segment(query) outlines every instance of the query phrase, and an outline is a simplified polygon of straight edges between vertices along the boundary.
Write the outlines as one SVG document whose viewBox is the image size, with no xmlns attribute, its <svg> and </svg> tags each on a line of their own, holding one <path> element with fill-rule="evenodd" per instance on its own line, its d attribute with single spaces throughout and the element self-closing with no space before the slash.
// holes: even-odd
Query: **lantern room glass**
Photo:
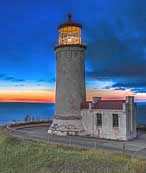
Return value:
<svg viewBox="0 0 146 173">
<path fill-rule="evenodd" d="M 76 26 L 66 26 L 59 29 L 59 45 L 64 45 L 77 44 L 81 44 L 81 28 Z"/>
</svg>

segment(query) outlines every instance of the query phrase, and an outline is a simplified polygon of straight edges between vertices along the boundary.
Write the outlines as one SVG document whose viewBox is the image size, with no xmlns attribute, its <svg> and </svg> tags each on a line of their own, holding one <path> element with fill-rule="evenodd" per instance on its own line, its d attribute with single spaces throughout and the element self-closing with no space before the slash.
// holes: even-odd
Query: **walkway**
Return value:
<svg viewBox="0 0 146 173">
<path fill-rule="evenodd" d="M 125 152 L 134 157 L 137 157 L 146 158 L 146 134 L 144 133 L 139 133 L 139 137 L 138 138 L 131 141 L 121 142 L 120 141 L 104 140 L 87 137 L 71 136 L 64 137 L 48 135 L 47 130 L 48 132 L 48 126 L 44 126 L 38 127 L 40 126 L 36 127 L 31 127 L 23 128 L 15 130 L 9 130 L 12 136 L 13 135 L 14 136 L 33 140 L 42 141 L 55 144 L 62 144 L 70 146 L 76 146 L 84 148 L 89 148 L 96 149 L 101 151 L 118 152 Z"/>
</svg>

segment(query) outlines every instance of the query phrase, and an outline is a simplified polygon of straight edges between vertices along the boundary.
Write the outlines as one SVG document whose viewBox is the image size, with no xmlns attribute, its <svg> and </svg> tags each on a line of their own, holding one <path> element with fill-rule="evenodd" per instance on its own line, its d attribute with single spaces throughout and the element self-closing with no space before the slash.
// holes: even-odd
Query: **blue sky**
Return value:
<svg viewBox="0 0 146 173">
<path fill-rule="evenodd" d="M 32 1 L 26 0 L 6 0 L 0 2 L 0 87 L 0 93 L 8 93 L 13 96 L 16 91 L 25 92 L 30 91 L 43 92 L 50 97 L 50 100 L 54 100 L 55 84 L 55 65 L 56 67 L 54 46 L 57 42 L 58 35 L 57 30 L 57 26 L 66 20 L 66 14 L 70 11 L 73 15 L 73 20 L 74 20 L 83 24 L 83 37 L 86 42 L 88 47 L 86 53 L 86 72 L 87 94 L 89 99 L 94 95 L 99 95 L 108 98 L 122 98 L 126 95 L 135 95 L 137 100 L 144 101 L 146 100 L 146 20 L 146 1 L 142 0 L 139 1 L 135 0 L 79 0 L 30 0 Z M 31 100 L 32 95 L 27 93 L 25 99 L 25 101 L 27 96 Z M 15 98 L 19 100 L 20 94 Z M 0 98 L 1 102 L 5 99 Z M 23 99 L 23 93 L 20 99 Z"/>
</svg>

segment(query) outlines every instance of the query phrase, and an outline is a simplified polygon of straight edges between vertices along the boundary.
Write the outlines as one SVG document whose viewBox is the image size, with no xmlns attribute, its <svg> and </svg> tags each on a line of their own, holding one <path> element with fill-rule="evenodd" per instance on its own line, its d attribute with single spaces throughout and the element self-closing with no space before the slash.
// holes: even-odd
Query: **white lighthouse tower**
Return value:
<svg viewBox="0 0 146 173">
<path fill-rule="evenodd" d="M 72 21 L 72 17 L 70 13 L 68 16 L 68 21 L 58 26 L 59 36 L 58 44 L 59 45 L 55 46 L 56 54 L 56 65 L 57 63 L 56 72 L 56 106 L 54 119 L 52 124 L 49 130 L 48 129 L 48 133 L 53 133 L 58 135 L 77 134 L 81 133 L 84 130 L 82 125 L 81 116 L 81 103 L 85 101 L 86 99 L 85 75 L 84 60 L 84 54 L 86 47 L 86 45 L 82 43 L 82 39 L 81 34 L 82 25 L 78 23 Z"/>
</svg>

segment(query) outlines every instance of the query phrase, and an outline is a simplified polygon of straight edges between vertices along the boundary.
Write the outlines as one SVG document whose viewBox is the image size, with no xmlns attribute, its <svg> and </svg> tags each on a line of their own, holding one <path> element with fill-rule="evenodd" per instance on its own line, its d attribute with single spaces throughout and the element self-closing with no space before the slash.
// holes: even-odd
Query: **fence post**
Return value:
<svg viewBox="0 0 146 173">
<path fill-rule="evenodd" d="M 48 133 L 48 144 L 50 144 L 50 140 L 49 135 Z"/>
<path fill-rule="evenodd" d="M 72 143 L 71 136 L 69 136 L 69 146 L 72 146 Z"/>
<path fill-rule="evenodd" d="M 95 151 L 97 148 L 97 142 L 95 138 Z"/>
<path fill-rule="evenodd" d="M 123 143 L 123 153 L 125 153 L 126 147 L 125 143 Z"/>
<path fill-rule="evenodd" d="M 53 144 L 52 143 L 51 139 L 52 141 L 52 135 L 51 134 L 47 134 L 50 136 L 47 137 L 49 137 L 48 141 L 49 139 L 49 144 Z"/>
</svg>

